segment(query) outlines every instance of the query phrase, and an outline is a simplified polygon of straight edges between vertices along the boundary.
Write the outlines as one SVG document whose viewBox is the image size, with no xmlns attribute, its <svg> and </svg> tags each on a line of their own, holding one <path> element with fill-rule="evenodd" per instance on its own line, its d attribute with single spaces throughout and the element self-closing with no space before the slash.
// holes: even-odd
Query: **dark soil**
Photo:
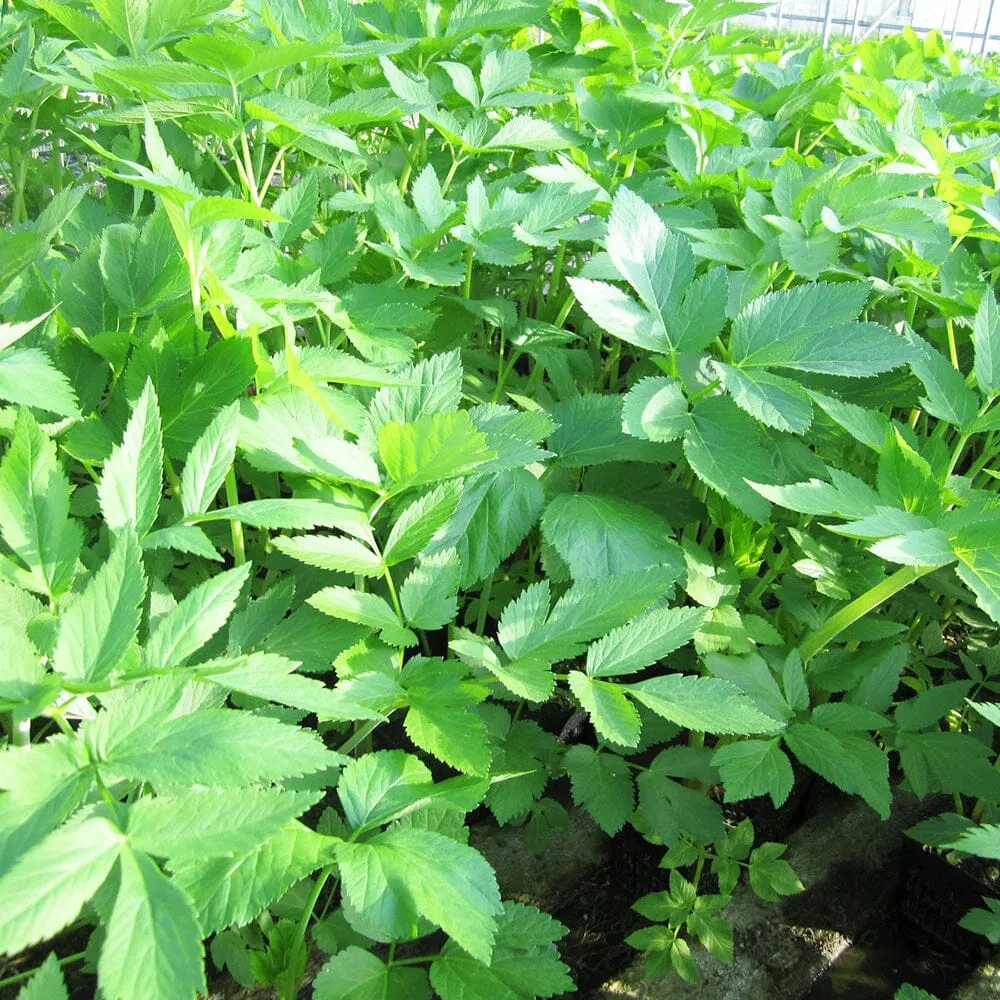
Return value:
<svg viewBox="0 0 1000 1000">
<path fill-rule="evenodd" d="M 609 840 L 602 865 L 574 887 L 572 894 L 562 905 L 554 908 L 552 914 L 571 930 L 559 943 L 560 955 L 568 967 L 579 992 L 565 994 L 555 1000 L 582 1000 L 608 980 L 628 967 L 639 955 L 623 940 L 631 933 L 648 922 L 630 907 L 642 895 L 667 888 L 668 873 L 658 866 L 666 848 L 651 844 L 629 826 Z"/>
</svg>

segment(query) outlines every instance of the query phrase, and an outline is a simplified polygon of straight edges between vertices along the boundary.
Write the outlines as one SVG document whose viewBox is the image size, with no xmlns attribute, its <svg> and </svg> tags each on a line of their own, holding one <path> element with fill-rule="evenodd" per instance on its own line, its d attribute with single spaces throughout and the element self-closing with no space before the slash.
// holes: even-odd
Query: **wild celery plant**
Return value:
<svg viewBox="0 0 1000 1000">
<path fill-rule="evenodd" d="M 568 775 L 572 798 L 609 835 L 630 824 L 663 849 L 670 887 L 635 904 L 651 924 L 632 937 L 653 973 L 697 974 L 691 943 L 732 960 L 725 908 L 742 875 L 767 900 L 802 888 L 777 843 L 755 843 L 751 822 L 732 824 L 723 804 L 763 795 L 786 802 L 797 762 L 888 814 L 892 758 L 916 794 L 947 792 L 979 822 L 974 800 L 1000 801 L 990 750 L 962 707 L 997 691 L 996 456 L 1000 321 L 989 283 L 997 269 L 995 73 L 960 59 L 936 33 L 827 52 L 803 43 L 780 50 L 716 23 L 761 4 L 336 3 L 30 0 L 1 23 L 2 289 L 0 293 L 0 516 L 3 635 L 0 855 L 0 950 L 11 956 L 68 928 L 98 927 L 85 954 L 50 956 L 36 989 L 58 990 L 58 964 L 85 958 L 106 997 L 190 998 L 205 987 L 204 952 L 240 982 L 295 996 L 312 949 L 328 956 L 314 984 L 317 997 L 534 997 L 572 988 L 553 945 L 567 929 L 529 905 L 501 901 L 493 870 L 470 844 L 465 816 L 481 805 L 541 846 L 567 823 L 551 781 Z M 595 738 L 566 747 L 544 705 L 588 714 Z"/>
</svg>

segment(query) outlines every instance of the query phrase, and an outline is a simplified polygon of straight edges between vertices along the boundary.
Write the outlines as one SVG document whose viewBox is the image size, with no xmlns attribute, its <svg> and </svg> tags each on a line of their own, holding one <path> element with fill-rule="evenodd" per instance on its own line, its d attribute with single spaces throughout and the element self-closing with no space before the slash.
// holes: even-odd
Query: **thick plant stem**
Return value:
<svg viewBox="0 0 1000 1000">
<path fill-rule="evenodd" d="M 243 565 L 246 561 L 245 541 L 242 522 L 235 520 L 230 520 L 234 562 L 235 566 Z M 239 502 L 237 483 L 234 470 L 232 465 L 227 472 L 225 479 L 225 489 L 227 505 L 231 507 L 236 506 Z"/>
<path fill-rule="evenodd" d="M 798 650 L 804 663 L 821 651 L 843 631 L 916 580 L 939 567 L 933 566 L 905 566 L 838 611 L 803 641 Z"/>
<path fill-rule="evenodd" d="M 26 746 L 30 745 L 31 729 L 31 718 L 18 721 L 13 724 L 11 736 L 11 742 L 16 746 Z"/>
<path fill-rule="evenodd" d="M 471 288 L 474 250 L 472 246 L 467 246 L 465 253 L 465 275 L 463 285 L 463 298 L 467 300 L 471 298 Z"/>
</svg>

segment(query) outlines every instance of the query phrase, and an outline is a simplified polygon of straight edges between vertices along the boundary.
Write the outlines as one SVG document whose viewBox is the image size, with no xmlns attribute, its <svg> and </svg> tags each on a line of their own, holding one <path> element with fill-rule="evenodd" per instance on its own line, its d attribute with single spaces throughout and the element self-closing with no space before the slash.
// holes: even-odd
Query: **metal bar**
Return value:
<svg viewBox="0 0 1000 1000">
<path fill-rule="evenodd" d="M 955 0 L 955 5 L 947 11 L 955 11 L 948 35 L 950 42 L 968 50 L 981 48 L 984 40 L 984 31 L 980 26 L 982 6 L 978 9 L 978 15 L 972 29 L 960 28 L 963 0 Z M 819 34 L 826 19 L 824 14 L 799 14 L 787 9 L 788 5 L 783 4 L 781 25 L 788 30 L 814 31 Z M 756 12 L 738 16 L 738 20 L 748 23 L 767 23 L 770 19 L 768 14 Z M 831 33 L 834 28 L 842 28 L 846 32 L 851 29 L 853 21 L 844 17 L 830 16 Z M 1000 43 L 1000 25 L 991 25 L 991 30 L 986 35 L 987 47 L 992 43 Z M 924 35 L 937 29 L 929 25 L 911 25 L 917 34 Z M 899 31 L 904 23 L 884 23 L 878 26 L 884 31 Z M 862 16 L 859 20 L 859 26 L 869 27 Z M 994 21 L 1000 20 L 994 9 Z M 1000 4 L 993 0 L 995 8 L 1000 8 Z M 882 14 L 892 13 L 891 8 Z"/>
<path fill-rule="evenodd" d="M 893 0 L 888 6 L 884 8 L 882 12 L 868 28 L 866 32 L 861 37 L 860 41 L 867 39 L 874 31 L 878 30 L 889 14 L 897 10 L 903 0 Z"/>
<path fill-rule="evenodd" d="M 851 44 L 855 43 L 857 35 L 862 0 L 855 0 L 855 3 L 853 19 L 851 27 Z"/>
<path fill-rule="evenodd" d="M 828 46 L 832 23 L 832 0 L 826 0 L 826 6 L 824 18 L 821 44 L 825 48 Z"/>
<path fill-rule="evenodd" d="M 992 21 L 996 4 L 996 0 L 990 0 L 986 19 L 986 23 L 984 27 L 982 42 L 980 50 L 980 55 L 984 56 L 986 54 L 989 40 Z"/>
</svg>

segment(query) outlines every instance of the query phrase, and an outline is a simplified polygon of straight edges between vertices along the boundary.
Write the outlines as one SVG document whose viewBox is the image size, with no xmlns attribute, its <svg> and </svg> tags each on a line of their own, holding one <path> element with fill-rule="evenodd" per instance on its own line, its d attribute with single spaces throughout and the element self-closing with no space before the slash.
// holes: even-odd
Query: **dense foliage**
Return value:
<svg viewBox="0 0 1000 1000">
<path fill-rule="evenodd" d="M 1000 415 L 1000 314 L 991 284 L 1000 266 L 996 73 L 912 32 L 845 51 L 764 43 L 719 22 L 763 3 L 338 0 L 19 0 L 0 22 L 0 436 L 0 719 L 0 951 L 13 956 L 72 927 L 96 927 L 84 955 L 51 954 L 24 996 L 64 997 L 58 958 L 89 961 L 105 1000 L 187 1000 L 206 988 L 205 941 L 215 967 L 295 998 L 311 949 L 327 956 L 314 985 L 317 999 L 520 1000 L 573 988 L 555 946 L 567 929 L 533 907 L 501 899 L 493 869 L 469 842 L 468 813 L 487 810 L 540 847 L 566 826 L 570 798 L 611 836 L 629 824 L 663 850 L 670 886 L 635 903 L 650 925 L 630 937 L 653 973 L 695 978 L 694 946 L 733 960 L 725 907 L 741 878 L 765 900 L 802 889 L 779 844 L 762 841 L 726 804 L 765 795 L 781 806 L 799 773 L 814 772 L 888 816 L 895 789 L 951 796 L 952 811 L 914 832 L 940 846 L 998 857 L 1000 773 L 992 766 L 1000 611 Z M 586 712 L 594 738 L 560 741 L 561 722 Z M 966 920 L 1000 939 L 1000 902 Z"/>
</svg>

